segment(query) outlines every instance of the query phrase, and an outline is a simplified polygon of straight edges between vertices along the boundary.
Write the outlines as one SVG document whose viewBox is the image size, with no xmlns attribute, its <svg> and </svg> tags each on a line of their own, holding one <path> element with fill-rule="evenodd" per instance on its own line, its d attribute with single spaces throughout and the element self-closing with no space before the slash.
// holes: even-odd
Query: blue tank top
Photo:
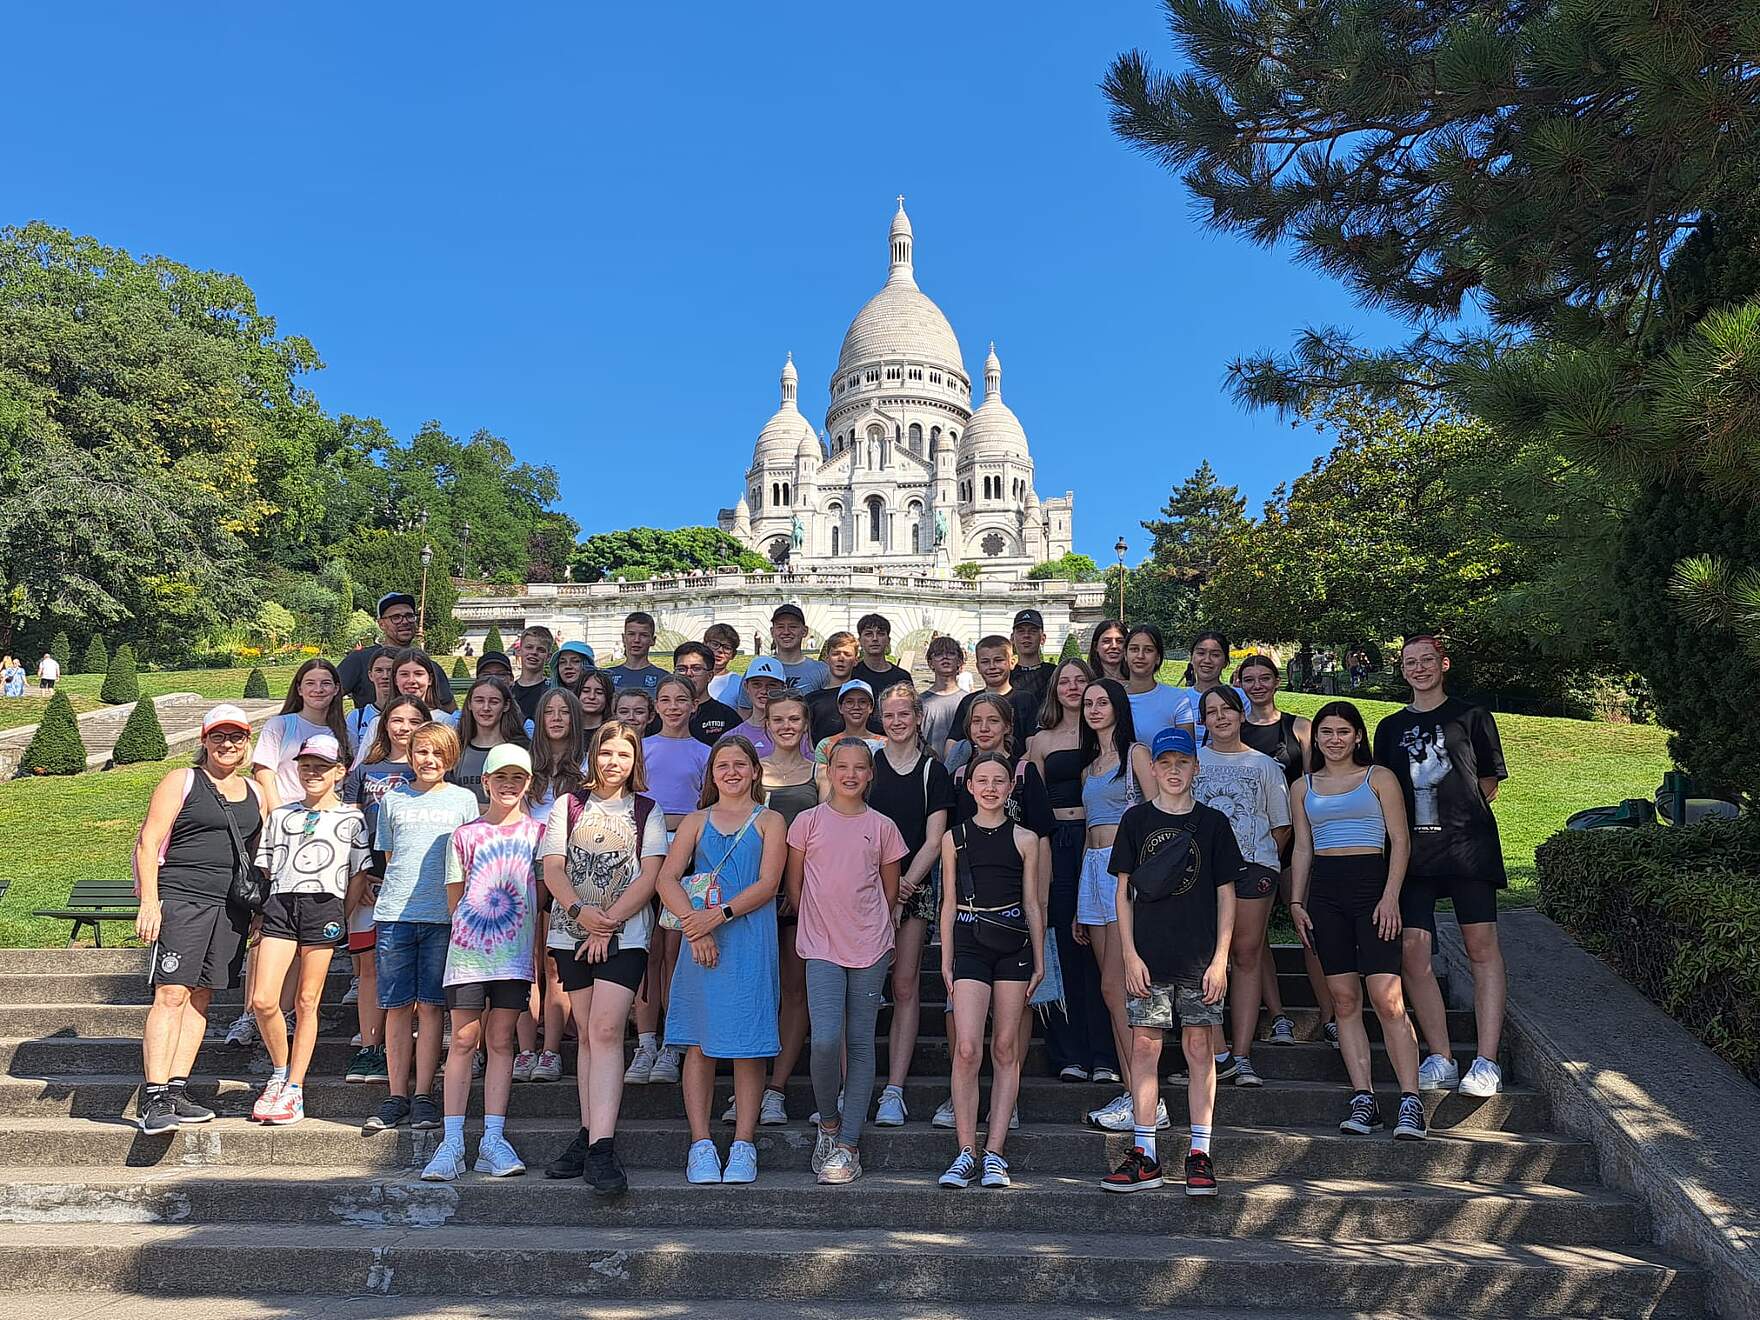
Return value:
<svg viewBox="0 0 1760 1320">
<path fill-rule="evenodd" d="M 1086 814 L 1086 826 L 1118 824 L 1127 809 L 1141 801 L 1132 772 L 1127 764 L 1122 776 L 1117 775 L 1118 767 L 1114 766 L 1097 774 L 1090 774 L 1083 779 L 1081 795 Z"/>
<path fill-rule="evenodd" d="M 1385 845 L 1387 832 L 1379 798 L 1370 785 L 1371 767 L 1359 785 L 1343 794 L 1321 795 L 1314 791 L 1312 774 L 1306 775 L 1305 809 L 1311 829 L 1314 847 L 1317 852 L 1347 848 L 1369 848 L 1382 849 Z"/>
</svg>

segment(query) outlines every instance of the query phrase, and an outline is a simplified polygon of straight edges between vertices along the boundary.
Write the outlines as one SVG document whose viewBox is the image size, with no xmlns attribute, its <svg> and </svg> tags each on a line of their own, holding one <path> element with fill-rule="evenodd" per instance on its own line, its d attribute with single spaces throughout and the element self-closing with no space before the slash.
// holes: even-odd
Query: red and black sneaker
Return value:
<svg viewBox="0 0 1760 1320">
<path fill-rule="evenodd" d="M 1187 1154 L 1185 1165 L 1186 1195 L 1191 1196 L 1214 1196 L 1217 1191 L 1217 1183 L 1210 1154 L 1194 1150 Z"/>
<path fill-rule="evenodd" d="M 1130 1192 L 1158 1188 L 1164 1184 L 1160 1164 L 1134 1146 L 1116 1170 L 1103 1178 L 1101 1187 L 1110 1192 Z"/>
</svg>

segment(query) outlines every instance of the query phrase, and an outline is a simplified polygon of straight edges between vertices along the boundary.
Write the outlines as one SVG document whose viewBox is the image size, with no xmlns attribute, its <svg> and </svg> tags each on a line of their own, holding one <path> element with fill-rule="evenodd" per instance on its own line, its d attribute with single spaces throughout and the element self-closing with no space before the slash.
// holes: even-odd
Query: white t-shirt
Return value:
<svg viewBox="0 0 1760 1320">
<path fill-rule="evenodd" d="M 1264 754 L 1251 749 L 1226 754 L 1203 745 L 1198 752 L 1199 767 L 1193 790 L 1195 799 L 1227 815 L 1244 859 L 1276 870 L 1280 865 L 1280 852 L 1270 830 L 1290 825 L 1287 782 L 1280 765 Z"/>
<path fill-rule="evenodd" d="M 46 654 L 42 659 L 39 666 L 39 676 L 41 680 L 53 682 L 58 680 L 61 670 L 59 662 L 51 655 Z"/>
<path fill-rule="evenodd" d="M 639 844 L 636 836 L 633 794 L 610 800 L 589 797 L 576 819 L 571 838 L 566 839 L 566 807 L 557 804 L 552 810 L 537 852 L 540 869 L 546 857 L 564 857 L 565 872 L 581 902 L 598 905 L 608 894 L 612 903 L 633 880 L 643 858 L 666 855 L 668 843 L 663 813 L 657 803 L 649 810 Z M 617 936 L 619 949 L 648 948 L 654 920 L 653 905 L 647 904 L 625 921 Z M 552 905 L 546 946 L 572 950 L 578 940 L 568 921 L 566 905 Z"/>
<path fill-rule="evenodd" d="M 296 713 L 275 716 L 266 721 L 256 743 L 253 759 L 254 767 L 274 770 L 277 778 L 277 794 L 279 802 L 288 803 L 303 801 L 305 791 L 299 780 L 296 763 L 298 750 L 308 738 L 332 732 L 325 726 L 315 723 Z"/>
<path fill-rule="evenodd" d="M 255 861 L 271 878 L 273 893 L 328 895 L 343 899 L 350 878 L 369 867 L 370 852 L 364 815 L 358 806 L 346 805 L 319 811 L 308 809 L 300 799 L 274 809 L 261 832 Z"/>
</svg>

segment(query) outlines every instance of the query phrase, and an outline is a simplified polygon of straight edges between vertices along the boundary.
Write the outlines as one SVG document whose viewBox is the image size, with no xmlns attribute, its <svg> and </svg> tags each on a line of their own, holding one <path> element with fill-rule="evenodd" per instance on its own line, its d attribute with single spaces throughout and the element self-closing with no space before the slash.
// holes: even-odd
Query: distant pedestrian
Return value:
<svg viewBox="0 0 1760 1320">
<path fill-rule="evenodd" d="M 46 693 L 52 692 L 59 678 L 61 670 L 60 662 L 49 652 L 45 652 L 39 662 L 38 670 L 39 688 Z"/>
</svg>

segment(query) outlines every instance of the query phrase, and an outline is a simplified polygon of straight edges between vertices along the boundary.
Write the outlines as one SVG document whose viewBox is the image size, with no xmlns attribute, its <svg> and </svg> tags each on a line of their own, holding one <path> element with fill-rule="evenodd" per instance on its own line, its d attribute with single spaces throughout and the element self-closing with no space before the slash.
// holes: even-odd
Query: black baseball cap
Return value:
<svg viewBox="0 0 1760 1320">
<path fill-rule="evenodd" d="M 1036 609 L 1029 608 L 1020 610 L 1013 618 L 1013 627 L 1032 626 L 1043 630 L 1044 624 L 1042 614 Z"/>
<path fill-rule="evenodd" d="M 513 666 L 509 658 L 504 652 L 493 650 L 483 651 L 478 660 L 476 667 L 476 674 L 481 677 L 485 668 L 492 665 L 499 665 L 506 668 L 510 675 L 513 671 Z"/>
<path fill-rule="evenodd" d="M 376 617 L 383 617 L 395 605 L 405 605 L 413 610 L 417 608 L 417 599 L 412 595 L 405 592 L 392 592 L 384 595 L 378 600 L 377 605 Z"/>
<path fill-rule="evenodd" d="M 780 618 L 791 617 L 804 624 L 805 620 L 803 612 L 799 606 L 792 603 L 785 603 L 776 607 L 771 616 L 771 622 L 773 623 Z"/>
</svg>

